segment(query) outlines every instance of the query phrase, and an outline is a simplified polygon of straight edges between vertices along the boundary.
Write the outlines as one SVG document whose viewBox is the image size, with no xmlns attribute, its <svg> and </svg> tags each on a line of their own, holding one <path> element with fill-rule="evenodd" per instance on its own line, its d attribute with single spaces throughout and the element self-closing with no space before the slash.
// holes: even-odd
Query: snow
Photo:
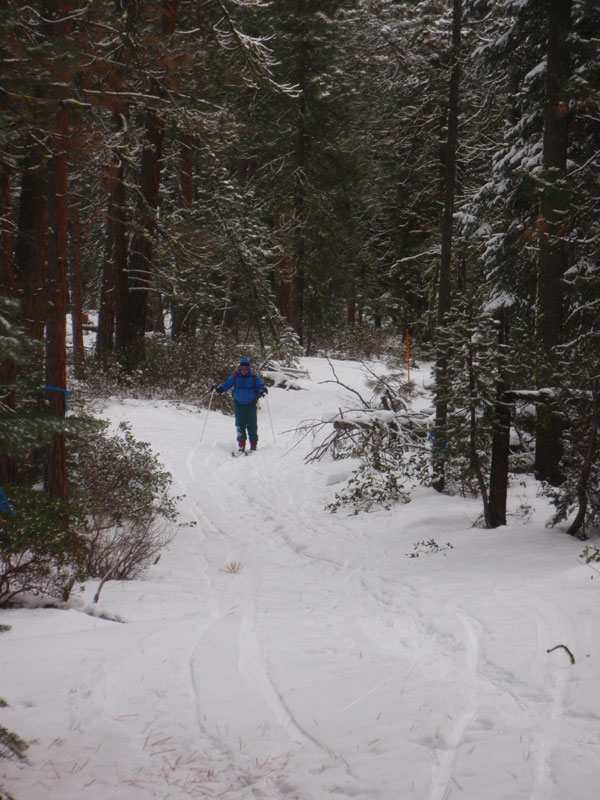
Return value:
<svg viewBox="0 0 600 800">
<path fill-rule="evenodd" d="M 511 486 L 509 526 L 491 532 L 472 527 L 481 510 L 478 502 L 417 489 L 410 504 L 366 515 L 331 514 L 323 509 L 351 469 L 346 462 L 303 463 L 314 442 L 293 432 L 304 420 L 325 418 L 357 399 L 335 382 L 325 360 L 304 359 L 310 377 L 297 379 L 301 392 L 272 388 L 259 413 L 260 450 L 250 458 L 231 459 L 235 430 L 231 416 L 158 401 L 112 400 L 102 413 L 115 424 L 127 419 L 137 439 L 150 442 L 174 478 L 183 523 L 170 547 L 142 581 L 106 583 L 94 615 L 87 614 L 98 582 L 87 583 L 67 609 L 33 608 L 0 611 L 0 623 L 12 626 L 0 639 L 0 693 L 10 705 L 0 712 L 0 723 L 31 742 L 28 765 L 0 760 L 0 784 L 19 800 L 133 800 L 198 798 L 308 800 L 332 797 L 385 800 L 593 800 L 600 776 L 600 721 L 598 573 L 578 559 L 583 544 L 544 524 L 551 511 L 530 480 Z M 340 381 L 368 396 L 366 378 L 358 363 L 334 362 Z M 418 386 L 425 386 L 428 374 L 413 367 L 410 375 Z"/>
</svg>

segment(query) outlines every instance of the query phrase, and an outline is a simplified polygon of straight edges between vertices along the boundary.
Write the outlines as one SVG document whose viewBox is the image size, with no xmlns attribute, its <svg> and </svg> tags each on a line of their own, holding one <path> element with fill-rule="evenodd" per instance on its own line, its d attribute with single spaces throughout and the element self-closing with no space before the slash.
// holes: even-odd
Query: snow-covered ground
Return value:
<svg viewBox="0 0 600 800">
<path fill-rule="evenodd" d="M 197 523 L 183 528 L 144 581 L 106 584 L 98 606 L 121 623 L 81 613 L 94 595 L 96 581 L 85 587 L 70 609 L 2 610 L 0 621 L 13 629 L 0 637 L 0 693 L 10 704 L 0 712 L 0 723 L 31 741 L 28 766 L 0 760 L 1 785 L 18 800 L 175 800 L 193 798 L 318 800 L 331 797 L 381 800 L 594 800 L 600 796 L 600 575 L 579 560 L 582 543 L 544 525 L 550 510 L 531 482 L 511 487 L 511 525 L 491 532 L 471 527 L 480 512 L 480 503 L 417 489 L 412 503 L 366 515 L 329 514 L 324 508 L 350 472 L 349 464 L 330 461 L 307 465 L 302 460 L 312 445 L 292 432 L 302 421 L 332 413 L 352 400 L 320 359 L 304 359 L 311 378 L 300 381 L 303 391 L 272 389 L 259 414 L 260 450 L 250 458 L 231 459 L 234 437 L 233 418 L 166 403 L 114 400 L 103 413 L 115 422 L 129 420 L 136 438 L 150 442 L 174 478 L 183 522 Z M 367 392 L 360 364 L 335 362 L 342 382 Z M 454 547 L 410 558 L 417 543 L 430 540 Z M 531 505 L 527 519 L 515 509 Z"/>
</svg>

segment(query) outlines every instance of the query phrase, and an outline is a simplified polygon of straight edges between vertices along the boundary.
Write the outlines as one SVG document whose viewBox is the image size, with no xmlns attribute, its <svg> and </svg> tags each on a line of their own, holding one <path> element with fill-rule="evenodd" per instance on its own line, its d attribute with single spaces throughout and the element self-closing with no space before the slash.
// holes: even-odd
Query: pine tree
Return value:
<svg viewBox="0 0 600 800">
<path fill-rule="evenodd" d="M 563 305 L 562 278 L 568 267 L 567 243 L 570 231 L 570 206 L 566 173 L 567 165 L 569 106 L 567 87 L 570 69 L 568 38 L 571 24 L 571 0 L 549 0 L 547 29 L 543 143 L 539 216 L 536 223 L 539 231 L 537 277 L 536 336 L 539 348 L 537 371 L 538 388 L 552 386 L 556 369 L 556 348 L 563 339 Z M 557 486 L 562 479 L 559 469 L 562 427 L 560 419 L 549 403 L 538 404 L 536 430 L 536 472 L 539 478 Z"/>
<path fill-rule="evenodd" d="M 566 318 L 570 335 L 568 341 L 557 348 L 559 362 L 558 373 L 559 394 L 557 405 L 561 418 L 568 421 L 563 437 L 564 446 L 560 468 L 564 478 L 559 488 L 551 491 L 557 508 L 554 523 L 566 520 L 574 513 L 568 529 L 570 534 L 586 538 L 586 526 L 593 527 L 600 523 L 600 327 L 598 323 L 600 306 L 600 268 L 587 259 L 583 259 L 568 270 L 565 279 L 567 294 Z"/>
</svg>

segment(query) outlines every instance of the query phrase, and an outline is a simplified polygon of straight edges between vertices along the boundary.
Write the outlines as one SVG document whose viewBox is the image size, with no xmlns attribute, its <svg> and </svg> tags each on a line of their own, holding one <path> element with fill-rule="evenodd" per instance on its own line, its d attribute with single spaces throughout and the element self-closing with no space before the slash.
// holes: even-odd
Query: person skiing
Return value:
<svg viewBox="0 0 600 800">
<path fill-rule="evenodd" d="M 265 396 L 268 390 L 260 376 L 252 371 L 249 358 L 243 357 L 240 361 L 237 371 L 232 374 L 219 386 L 212 387 L 216 393 L 221 394 L 233 388 L 235 423 L 237 435 L 238 450 L 239 454 L 245 453 L 247 437 L 250 441 L 250 451 L 256 451 L 258 441 L 257 414 L 257 403 L 259 398 Z"/>
</svg>

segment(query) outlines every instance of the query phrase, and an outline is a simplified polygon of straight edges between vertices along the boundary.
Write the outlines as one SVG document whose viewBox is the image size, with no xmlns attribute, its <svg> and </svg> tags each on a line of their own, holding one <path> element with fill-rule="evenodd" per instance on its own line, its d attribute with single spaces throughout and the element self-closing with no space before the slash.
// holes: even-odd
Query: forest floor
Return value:
<svg viewBox="0 0 600 800">
<path fill-rule="evenodd" d="M 508 526 L 490 532 L 473 526 L 481 512 L 480 501 L 440 495 L 425 487 L 414 490 L 412 502 L 367 514 L 331 513 L 325 508 L 352 472 L 352 461 L 304 462 L 315 442 L 296 431 L 305 421 L 326 418 L 356 399 L 333 378 L 326 360 L 303 359 L 309 377 L 299 380 L 299 392 L 273 388 L 259 410 L 260 448 L 252 457 L 233 459 L 233 417 L 166 402 L 112 399 L 101 413 L 113 423 L 128 421 L 136 438 L 149 443 L 173 477 L 183 527 L 143 580 L 106 583 L 96 608 L 92 604 L 96 580 L 76 592 L 68 609 L 31 608 L 0 611 L 0 623 L 12 626 L 0 639 L 0 693 L 10 705 L 1 711 L 0 723 L 30 742 L 27 765 L 0 760 L 0 785 L 18 800 L 134 800 L 198 798 L 308 800 L 595 800 L 600 780 L 600 575 L 579 558 L 583 545 L 560 530 L 544 527 L 552 511 L 529 478 L 512 482 Z M 338 361 L 334 365 L 341 381 L 367 395 L 366 375 L 359 363 Z M 426 371 L 415 370 L 415 405 L 426 406 Z"/>
</svg>

